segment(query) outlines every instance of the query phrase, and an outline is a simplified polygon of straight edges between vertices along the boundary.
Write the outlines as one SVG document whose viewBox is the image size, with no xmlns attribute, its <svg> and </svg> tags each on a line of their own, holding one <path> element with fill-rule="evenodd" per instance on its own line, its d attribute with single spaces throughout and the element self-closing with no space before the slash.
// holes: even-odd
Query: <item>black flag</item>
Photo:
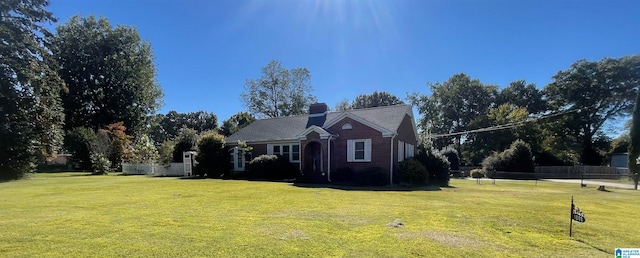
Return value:
<svg viewBox="0 0 640 258">
<path fill-rule="evenodd" d="M 572 219 L 580 223 L 584 223 L 586 220 L 582 211 L 576 206 L 572 204 L 572 208 L 573 210 L 572 215 Z"/>
</svg>

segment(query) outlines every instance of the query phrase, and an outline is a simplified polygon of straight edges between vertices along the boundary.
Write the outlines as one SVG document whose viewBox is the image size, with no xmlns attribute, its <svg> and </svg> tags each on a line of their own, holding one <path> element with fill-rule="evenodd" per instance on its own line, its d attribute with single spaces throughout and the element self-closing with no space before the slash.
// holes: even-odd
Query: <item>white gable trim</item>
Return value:
<svg viewBox="0 0 640 258">
<path fill-rule="evenodd" d="M 391 137 L 397 134 L 396 133 L 396 132 L 391 131 L 384 128 L 366 120 L 358 116 L 352 114 L 347 111 L 339 115 L 339 116 L 327 123 L 325 125 L 326 128 L 330 127 L 336 124 L 345 118 L 351 118 L 351 119 L 381 132 L 383 137 Z"/>
<path fill-rule="evenodd" d="M 297 136 L 298 139 L 301 140 L 306 140 L 306 137 L 309 133 L 314 132 L 318 133 L 319 134 L 321 139 L 327 139 L 331 136 L 333 136 L 334 135 L 328 132 L 324 129 L 318 126 L 314 125 L 313 125 L 309 127 L 304 131 Z"/>
<path fill-rule="evenodd" d="M 414 135 L 415 135 L 416 143 L 418 143 L 420 142 L 419 135 L 417 129 L 416 122 L 415 124 L 415 119 L 413 115 L 413 107 L 411 106 L 410 105 L 407 111 L 407 115 L 409 115 L 412 124 Z"/>
</svg>

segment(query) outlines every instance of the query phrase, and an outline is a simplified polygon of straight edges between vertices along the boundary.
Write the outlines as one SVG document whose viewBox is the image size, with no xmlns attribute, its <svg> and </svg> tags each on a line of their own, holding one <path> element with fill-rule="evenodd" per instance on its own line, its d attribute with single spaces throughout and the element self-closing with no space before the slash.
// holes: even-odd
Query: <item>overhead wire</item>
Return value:
<svg viewBox="0 0 640 258">
<path fill-rule="evenodd" d="M 587 109 L 596 106 L 594 105 L 586 107 L 570 109 L 564 110 L 554 113 L 543 115 L 536 117 L 527 117 L 525 120 L 505 124 L 476 129 L 444 134 L 428 134 L 427 137 L 432 138 L 439 138 L 455 136 L 476 133 L 488 132 L 513 128 L 522 124 L 539 120 L 546 119 L 552 117 L 563 115 L 575 112 L 583 109 Z"/>
</svg>

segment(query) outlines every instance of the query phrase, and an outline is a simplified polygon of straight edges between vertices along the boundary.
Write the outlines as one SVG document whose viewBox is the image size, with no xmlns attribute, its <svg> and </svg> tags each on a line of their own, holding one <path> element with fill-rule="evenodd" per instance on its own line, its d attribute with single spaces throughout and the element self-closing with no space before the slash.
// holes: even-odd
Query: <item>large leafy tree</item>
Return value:
<svg viewBox="0 0 640 258">
<path fill-rule="evenodd" d="M 513 141 L 520 139 L 530 142 L 534 139 L 528 139 L 538 135 L 533 127 L 528 123 L 519 123 L 527 120 L 528 114 L 525 108 L 509 104 L 503 104 L 497 107 L 489 109 L 488 114 L 479 117 L 470 122 L 469 129 L 489 128 L 486 131 L 467 135 L 464 143 L 462 147 L 463 157 L 471 164 L 477 165 L 494 152 L 500 152 L 508 148 Z M 502 127 L 506 125 L 512 125 L 507 127 Z"/>
<path fill-rule="evenodd" d="M 497 87 L 483 84 L 477 79 L 472 79 L 467 75 L 463 73 L 454 75 L 445 82 L 429 83 L 432 95 L 413 94 L 410 98 L 419 111 L 422 116 L 419 123 L 422 129 L 431 134 L 448 134 L 462 132 L 471 128 L 470 123 L 478 117 L 487 115 L 490 108 L 494 106 L 495 100 L 497 93 Z M 466 135 L 457 135 L 449 138 L 456 144 L 456 148 L 459 148 L 462 139 Z M 453 142 L 451 141 L 437 143 L 439 148 L 447 146 Z"/>
<path fill-rule="evenodd" d="M 637 190 L 640 177 L 640 164 L 638 164 L 638 160 L 640 157 L 640 91 L 636 94 L 634 110 L 633 108 L 632 121 L 629 136 L 630 143 L 628 149 L 628 162 L 630 173 L 635 183 L 635 189 Z"/>
<path fill-rule="evenodd" d="M 17 179 L 34 170 L 37 157 L 44 158 L 52 156 L 61 144 L 63 134 L 61 129 L 64 118 L 60 101 L 59 93 L 64 89 L 64 85 L 56 73 L 55 63 L 49 49 L 49 38 L 51 34 L 41 23 L 51 23 L 56 21 L 51 12 L 44 10 L 50 1 L 44 0 L 5 0 L 0 2 L 0 179 Z"/>
<path fill-rule="evenodd" d="M 306 113 L 310 104 L 317 102 L 316 96 L 311 95 L 312 87 L 310 83 L 311 74 L 306 68 L 296 68 L 288 70 L 282 67 L 279 61 L 273 60 L 262 68 L 262 77 L 257 79 L 247 79 L 245 83 L 245 92 L 241 94 L 241 98 L 245 106 L 251 114 L 261 117 L 276 117 L 296 115 Z"/>
<path fill-rule="evenodd" d="M 194 129 L 198 134 L 207 131 L 214 131 L 218 129 L 217 116 L 212 112 L 201 111 L 185 113 L 179 113 L 172 110 L 165 115 L 161 114 L 156 115 L 152 126 L 150 136 L 155 143 L 159 144 L 168 140 L 173 140 L 179 133 L 182 128 L 189 128 Z"/>
<path fill-rule="evenodd" d="M 149 115 L 154 113 L 160 105 L 162 94 L 161 88 L 156 80 L 156 73 L 152 51 L 149 43 L 141 39 L 135 28 L 120 25 L 113 27 L 106 18 L 101 17 L 97 19 L 93 16 L 86 17 L 74 16 L 66 23 L 57 27 L 57 34 L 53 42 L 53 50 L 59 66 L 59 73 L 69 89 L 68 93 L 62 95 L 66 118 L 66 128 L 85 127 L 96 130 L 113 123 L 122 121 L 132 134 L 136 135 L 147 124 Z"/>
<path fill-rule="evenodd" d="M 553 76 L 553 82 L 544 88 L 544 92 L 551 107 L 556 110 L 573 110 L 563 120 L 562 127 L 570 129 L 569 133 L 580 142 L 581 163 L 599 165 L 601 161 L 601 157 L 594 146 L 594 138 L 606 122 L 630 114 L 640 81 L 640 55 L 617 58 L 605 58 L 599 61 L 592 62 L 585 60 L 579 60 L 568 69 L 560 72 Z"/>
<path fill-rule="evenodd" d="M 221 127 L 221 133 L 225 136 L 229 136 L 240 130 L 256 120 L 257 119 L 247 112 L 238 112 L 230 117 L 230 118 L 224 121 Z"/>
<path fill-rule="evenodd" d="M 543 93 L 537 88 L 535 84 L 529 83 L 523 80 L 519 80 L 512 82 L 506 87 L 501 90 L 496 99 L 497 105 L 508 104 L 514 106 L 526 108 L 527 112 L 533 114 L 539 113 L 547 110 L 546 103 L 543 97 Z"/>
<path fill-rule="evenodd" d="M 358 109 L 375 107 L 397 105 L 405 103 L 393 94 L 384 91 L 380 92 L 375 91 L 371 94 L 362 94 L 356 97 L 352 103 L 351 106 L 352 109 Z"/>
</svg>

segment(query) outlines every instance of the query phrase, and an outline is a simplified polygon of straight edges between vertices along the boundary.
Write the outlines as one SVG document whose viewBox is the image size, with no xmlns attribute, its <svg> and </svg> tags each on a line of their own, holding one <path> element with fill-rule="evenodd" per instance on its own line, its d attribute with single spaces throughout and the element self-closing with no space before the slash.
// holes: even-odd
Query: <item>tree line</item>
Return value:
<svg viewBox="0 0 640 258">
<path fill-rule="evenodd" d="M 263 67 L 261 78 L 246 80 L 240 98 L 247 110 L 233 115 L 219 125 L 215 113 L 202 111 L 185 113 L 170 111 L 166 114 L 156 114 L 162 103 L 163 92 L 159 84 L 150 43 L 142 39 L 134 27 L 121 25 L 112 26 L 105 17 L 75 16 L 57 28 L 53 34 L 42 25 L 58 21 L 46 8 L 48 0 L 4 1 L 0 6 L 0 37 L 5 44 L 0 44 L 0 138 L 0 178 L 19 178 L 34 170 L 36 164 L 53 156 L 62 149 L 72 153 L 80 167 L 96 170 L 116 166 L 124 160 L 147 160 L 178 161 L 181 151 L 194 148 L 200 135 L 209 135 L 208 139 L 224 139 L 209 133 L 230 135 L 259 118 L 264 118 L 304 114 L 317 99 L 312 93 L 311 74 L 307 68 L 286 69 L 275 59 Z M 638 152 L 632 144 L 638 122 L 629 123 L 632 132 L 613 140 L 604 131 L 604 123 L 629 117 L 636 102 L 640 72 L 640 55 L 617 58 L 607 58 L 597 61 L 578 60 L 568 68 L 553 75 L 551 83 L 540 88 L 523 80 L 515 81 L 503 87 L 484 83 L 463 73 L 454 75 L 446 81 L 426 83 L 431 94 L 412 93 L 404 100 L 418 108 L 423 142 L 436 149 L 453 148 L 461 154 L 463 164 L 476 166 L 492 153 L 506 150 L 515 140 L 521 140 L 530 146 L 537 164 L 603 164 L 606 152 L 634 149 L 631 156 Z M 352 101 L 343 98 L 334 108 L 338 111 L 389 105 L 404 104 L 403 100 L 387 92 L 362 93 Z"/>
</svg>

